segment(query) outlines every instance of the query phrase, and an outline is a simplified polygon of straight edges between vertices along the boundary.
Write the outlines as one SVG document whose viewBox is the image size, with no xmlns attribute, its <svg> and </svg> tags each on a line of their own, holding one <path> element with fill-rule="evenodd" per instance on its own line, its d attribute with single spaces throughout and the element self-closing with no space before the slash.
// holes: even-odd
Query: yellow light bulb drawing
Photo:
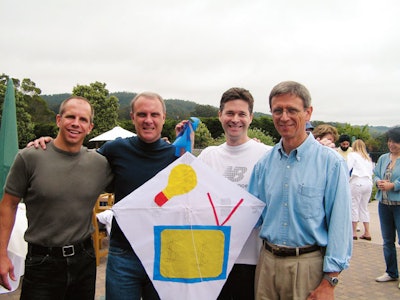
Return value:
<svg viewBox="0 0 400 300">
<path fill-rule="evenodd" d="M 191 166 L 184 164 L 179 164 L 172 169 L 169 176 L 168 181 L 166 188 L 156 195 L 154 200 L 158 206 L 162 206 L 169 200 L 173 197 L 177 195 L 181 195 L 189 192 L 196 186 L 197 182 L 197 178 L 196 174 L 194 170 Z"/>
</svg>

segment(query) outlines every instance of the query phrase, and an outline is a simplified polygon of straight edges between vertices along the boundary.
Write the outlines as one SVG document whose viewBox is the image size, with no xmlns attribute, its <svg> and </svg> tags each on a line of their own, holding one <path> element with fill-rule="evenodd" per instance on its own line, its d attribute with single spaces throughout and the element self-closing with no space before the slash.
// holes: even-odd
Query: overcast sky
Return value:
<svg viewBox="0 0 400 300">
<path fill-rule="evenodd" d="M 124 91 L 131 92 L 153 91 L 168 99 L 173 98 L 217 106 L 223 92 L 233 86 L 248 88 L 255 98 L 255 111 L 269 113 L 268 96 L 273 86 L 284 80 L 294 80 L 302 83 L 310 90 L 314 107 L 313 120 L 346 122 L 355 125 L 400 125 L 400 1 L 396 0 L 334 0 L 328 1 L 312 0 L 260 1 L 244 0 L 113 0 L 0 0 L 0 72 L 19 79 L 30 78 L 42 90 L 42 94 L 70 93 L 77 84 L 87 85 L 96 81 L 104 82 L 110 92 Z"/>
</svg>

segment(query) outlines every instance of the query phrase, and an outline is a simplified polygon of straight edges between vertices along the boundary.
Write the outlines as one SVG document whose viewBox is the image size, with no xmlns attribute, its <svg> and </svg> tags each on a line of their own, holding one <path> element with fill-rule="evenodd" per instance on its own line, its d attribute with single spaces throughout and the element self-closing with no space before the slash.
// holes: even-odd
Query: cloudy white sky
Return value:
<svg viewBox="0 0 400 300">
<path fill-rule="evenodd" d="M 114 0 L 0 0 L 0 72 L 19 79 L 30 78 L 46 94 L 70 92 L 78 84 L 86 85 L 96 81 L 104 82 L 110 92 L 124 91 L 137 92 L 148 90 L 157 92 L 167 99 L 172 98 L 217 106 L 221 95 L 228 88 L 235 86 L 248 88 L 255 98 L 255 111 L 269 112 L 267 100 L 271 88 L 280 81 L 293 80 L 303 83 L 311 92 L 314 107 L 313 120 L 346 122 L 355 125 L 400 125 L 400 2 L 396 0 L 333 0 L 329 1 L 311 0 L 257 0 Z"/>
</svg>

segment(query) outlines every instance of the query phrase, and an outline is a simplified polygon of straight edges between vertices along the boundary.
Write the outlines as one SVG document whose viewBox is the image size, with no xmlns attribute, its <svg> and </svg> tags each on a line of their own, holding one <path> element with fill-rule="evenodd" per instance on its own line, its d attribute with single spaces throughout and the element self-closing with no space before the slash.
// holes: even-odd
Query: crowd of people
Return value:
<svg viewBox="0 0 400 300">
<path fill-rule="evenodd" d="M 334 291 L 342 271 L 348 268 L 352 253 L 353 240 L 357 239 L 357 225 L 362 222 L 365 232 L 358 238 L 370 241 L 368 204 L 374 183 L 377 188 L 386 272 L 375 280 L 381 282 L 397 280 L 398 274 L 395 244 L 396 232 L 400 234 L 400 128 L 394 127 L 387 133 L 389 153 L 381 156 L 374 167 L 364 142 L 344 134 L 340 135 L 335 127 L 324 123 L 314 128 L 310 122 L 313 110 L 310 93 L 304 85 L 293 81 L 285 81 L 274 86 L 269 95 L 269 106 L 274 125 L 282 139 L 272 147 L 250 138 L 247 131 L 253 119 L 254 99 L 248 90 L 241 88 L 230 88 L 221 96 L 218 114 L 226 139 L 222 145 L 206 147 L 198 157 L 221 175 L 249 191 L 266 205 L 256 227 L 250 234 L 217 299 L 334 299 Z M 62 102 L 56 121 L 59 130 L 56 139 L 40 138 L 34 145 L 20 151 L 9 173 L 0 205 L 0 285 L 10 290 L 9 280 L 15 280 L 12 262 L 8 256 L 7 249 L 18 203 L 23 199 L 26 205 L 28 226 L 25 236 L 28 246 L 20 299 L 94 299 L 96 274 L 96 265 L 91 236 L 92 209 L 98 195 L 104 191 L 114 192 L 116 204 L 178 158 L 174 145 L 162 139 L 161 133 L 167 114 L 164 99 L 154 92 L 144 92 L 135 96 L 131 103 L 131 118 L 138 136 L 107 142 L 95 152 L 83 147 L 83 141 L 93 127 L 94 112 L 89 100 L 74 95 Z M 161 299 L 141 261 L 131 246 L 115 218 L 112 220 L 106 274 L 106 299 Z M 189 121 L 184 120 L 175 127 L 177 137 Z"/>
</svg>

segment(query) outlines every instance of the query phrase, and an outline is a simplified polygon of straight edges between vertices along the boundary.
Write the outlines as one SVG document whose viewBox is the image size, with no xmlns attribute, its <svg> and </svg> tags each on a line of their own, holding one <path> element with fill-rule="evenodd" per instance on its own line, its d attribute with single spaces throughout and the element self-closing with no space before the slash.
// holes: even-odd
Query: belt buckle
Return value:
<svg viewBox="0 0 400 300">
<path fill-rule="evenodd" d="M 67 245 L 69 246 L 64 246 L 62 247 L 62 251 L 63 257 L 67 257 L 75 255 L 74 246 L 72 245 Z"/>
</svg>

